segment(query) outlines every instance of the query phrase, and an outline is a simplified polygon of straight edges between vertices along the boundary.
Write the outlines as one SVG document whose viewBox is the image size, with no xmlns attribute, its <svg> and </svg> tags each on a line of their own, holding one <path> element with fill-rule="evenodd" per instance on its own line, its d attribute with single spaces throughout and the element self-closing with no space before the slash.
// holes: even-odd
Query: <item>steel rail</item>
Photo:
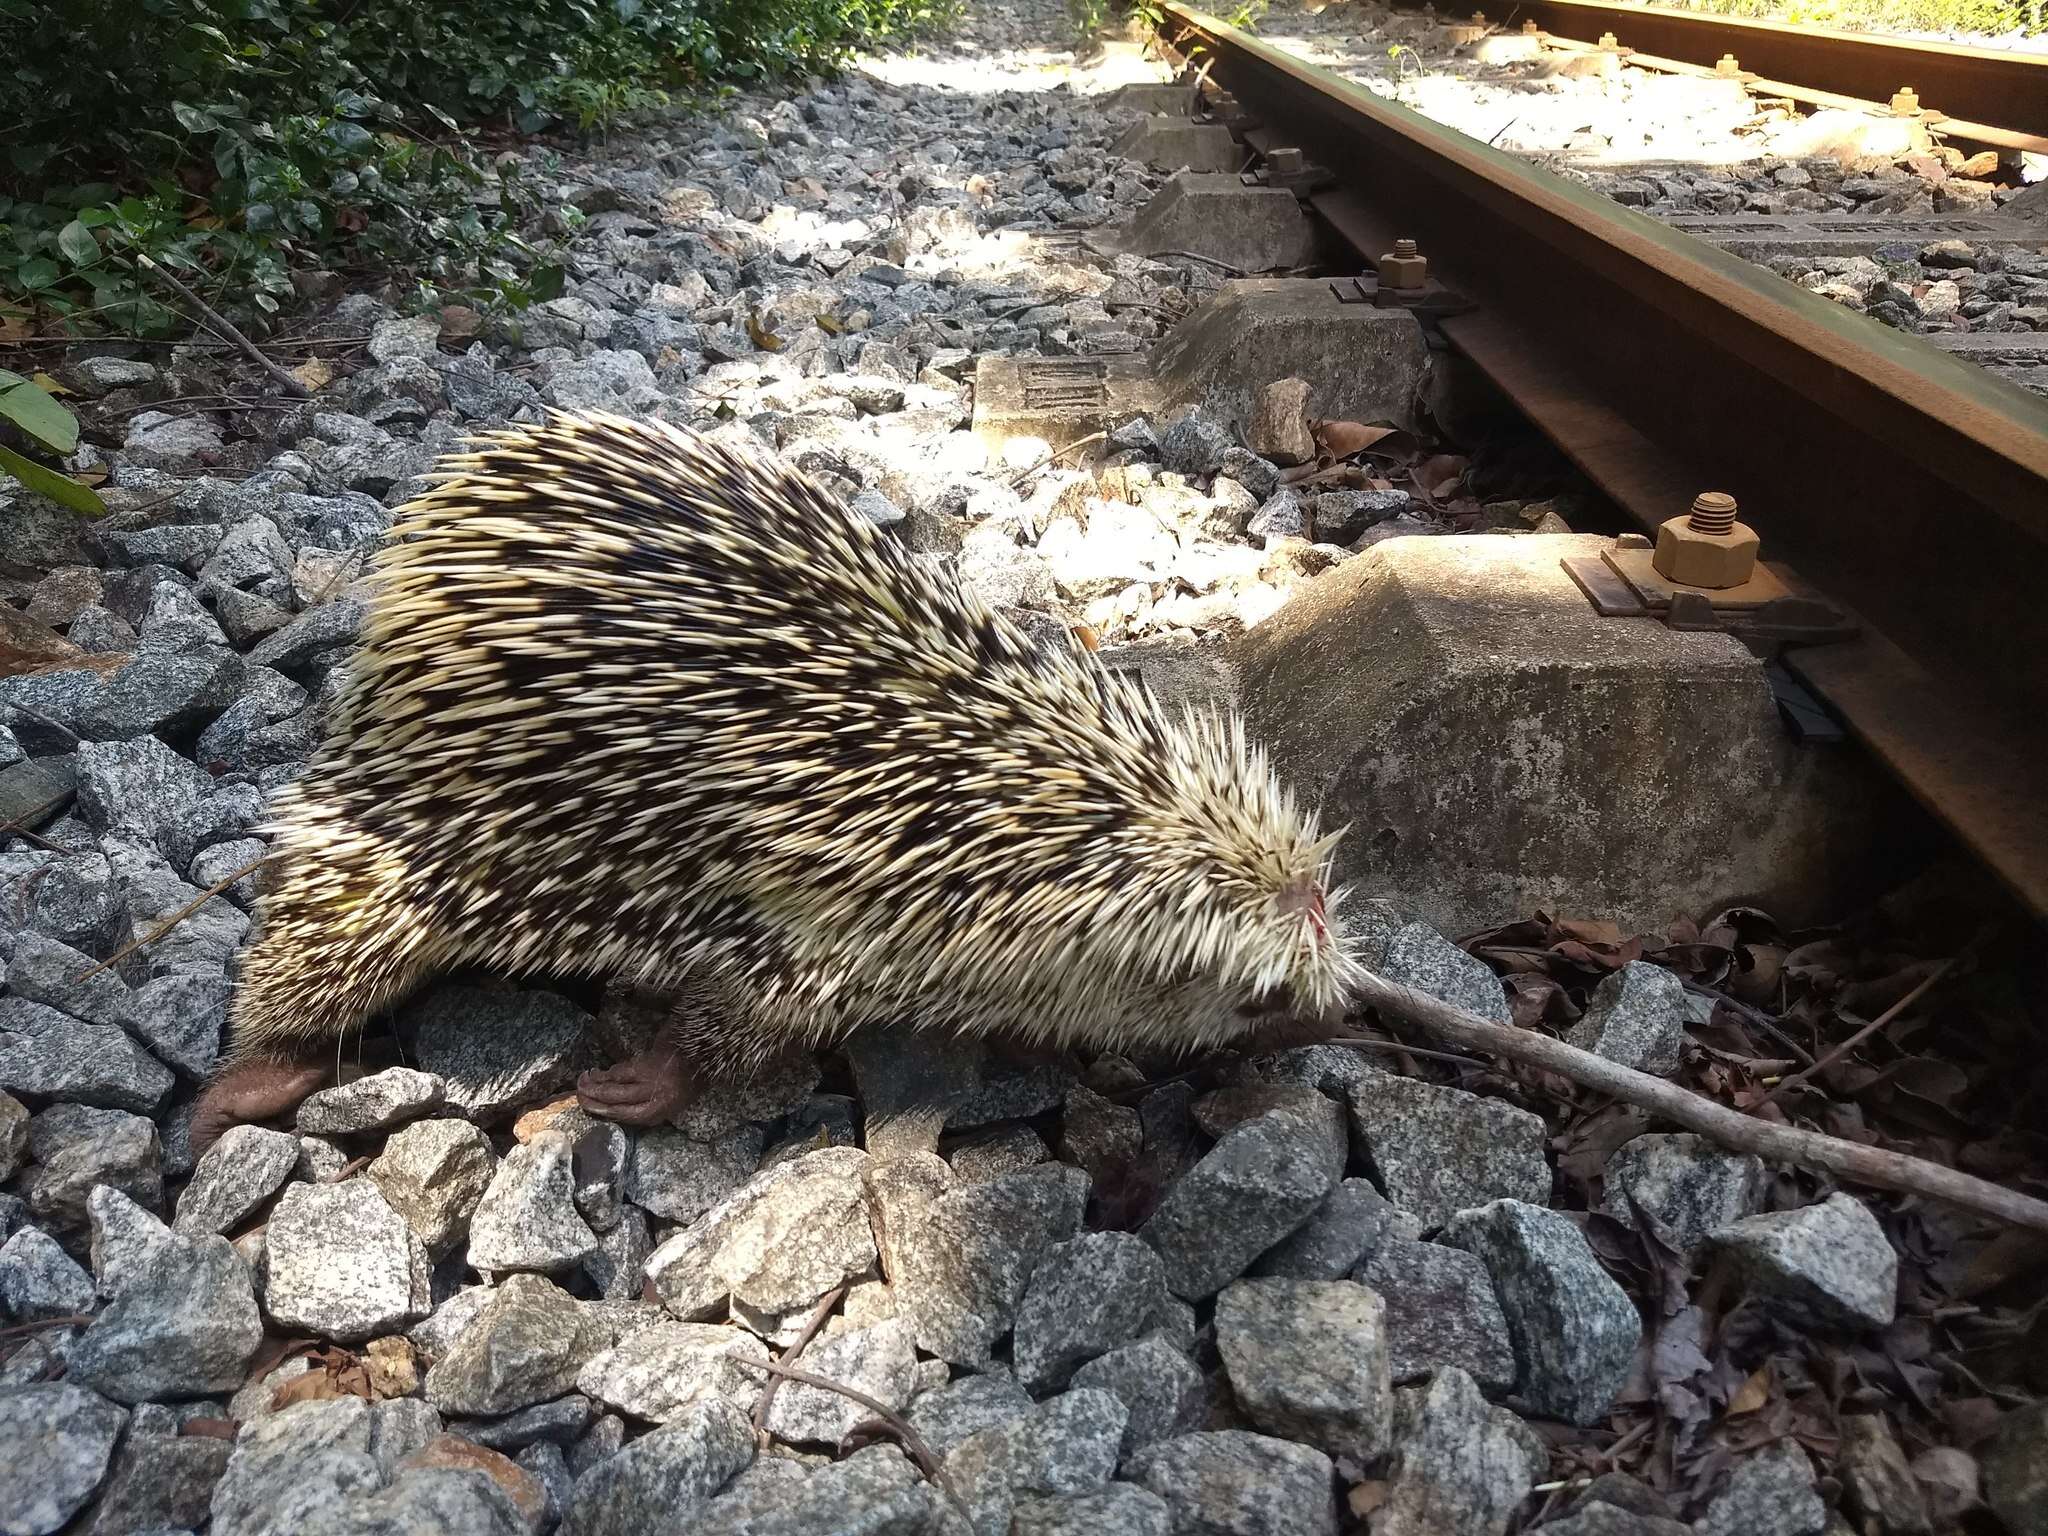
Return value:
<svg viewBox="0 0 2048 1536">
<path fill-rule="evenodd" d="M 1965 142 L 2001 150 L 2048 154 L 2048 136 L 1998 127 L 1935 111 L 1921 111 L 1930 128 L 1945 140 Z M 1759 99 L 1782 98 L 1810 108 L 1829 108 L 1882 116 L 1891 110 L 1887 103 L 1850 96 L 1793 83 L 1763 78 L 1745 69 L 1737 76 L 1751 95 Z M 1629 65 L 1667 73 L 1681 73 L 1702 78 L 1719 78 L 1717 69 L 1629 49 L 1625 55 Z M 1602 51 L 1596 46 L 1544 32 L 1543 37 L 1547 47 L 1586 55 Z"/>
<path fill-rule="evenodd" d="M 1885 762 L 2033 908 L 2048 914 L 2048 573 L 2048 402 L 1749 263 L 1439 124 L 1178 1 L 1167 0 L 1161 35 L 1252 114 L 1252 147 L 1295 146 L 1338 177 L 1312 206 L 1368 260 L 1396 237 L 1417 238 L 1435 276 L 1478 308 L 1443 324 L 1444 333 L 1612 497 L 1646 527 L 1677 514 L 1699 488 L 1733 491 L 1774 558 L 1865 621 L 1864 639 L 1794 652 L 1792 660 Z"/>
<path fill-rule="evenodd" d="M 1882 104 L 1903 87 L 1912 87 L 1927 108 L 2022 134 L 2048 135 L 2048 55 L 1900 38 L 1606 0 L 1500 0 L 1510 28 L 1527 19 L 1556 36 L 1592 43 L 1611 31 L 1622 47 L 1711 68 L 1723 53 L 1734 53 L 1743 71 Z"/>
</svg>

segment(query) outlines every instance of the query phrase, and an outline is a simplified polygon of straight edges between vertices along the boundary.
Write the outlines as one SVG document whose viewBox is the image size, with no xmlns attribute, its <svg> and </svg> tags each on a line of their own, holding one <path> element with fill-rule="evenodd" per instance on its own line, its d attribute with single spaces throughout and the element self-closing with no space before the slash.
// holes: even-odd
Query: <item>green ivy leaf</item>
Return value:
<svg viewBox="0 0 2048 1536">
<path fill-rule="evenodd" d="M 559 265 L 550 264 L 536 267 L 531 274 L 528 286 L 535 302 L 544 302 L 560 297 L 564 291 L 566 275 L 565 269 Z"/>
<path fill-rule="evenodd" d="M 96 238 L 81 219 L 74 219 L 63 227 L 57 238 L 59 251 L 76 267 L 86 267 L 97 263 L 101 254 Z"/>
<path fill-rule="evenodd" d="M 78 440 L 77 422 L 70 412 L 54 398 L 25 377 L 0 368 L 0 416 L 12 422 L 28 435 L 57 453 L 69 453 L 76 448 Z"/>
<path fill-rule="evenodd" d="M 10 474 L 28 488 L 86 516 L 102 517 L 107 509 L 94 490 L 0 445 L 0 470 Z"/>
<path fill-rule="evenodd" d="M 55 262 L 43 256 L 36 256 L 22 262 L 16 267 L 15 279 L 25 291 L 34 292 L 47 287 L 58 279 L 60 269 Z"/>
</svg>

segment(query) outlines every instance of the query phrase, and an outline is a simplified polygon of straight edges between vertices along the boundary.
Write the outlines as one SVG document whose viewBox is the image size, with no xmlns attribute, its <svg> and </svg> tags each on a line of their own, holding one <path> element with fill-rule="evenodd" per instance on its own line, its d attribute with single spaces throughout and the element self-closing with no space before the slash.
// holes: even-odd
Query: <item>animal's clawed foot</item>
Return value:
<svg viewBox="0 0 2048 1536">
<path fill-rule="evenodd" d="M 201 1156 L 225 1131 L 236 1125 L 266 1120 L 292 1109 L 323 1084 L 329 1070 L 322 1064 L 260 1060 L 243 1062 L 226 1069 L 203 1090 L 195 1106 L 189 1133 L 194 1158 Z"/>
<path fill-rule="evenodd" d="M 578 1078 L 577 1093 L 582 1108 L 590 1114 L 624 1124 L 644 1127 L 670 1123 L 693 1098 L 682 1055 L 670 1048 L 657 1045 L 611 1068 L 586 1071 Z"/>
</svg>

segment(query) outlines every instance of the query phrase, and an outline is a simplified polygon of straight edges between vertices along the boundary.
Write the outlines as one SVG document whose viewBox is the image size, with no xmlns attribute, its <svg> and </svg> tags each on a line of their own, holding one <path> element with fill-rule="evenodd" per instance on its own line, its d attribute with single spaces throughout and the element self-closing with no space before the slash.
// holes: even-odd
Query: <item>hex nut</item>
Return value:
<svg viewBox="0 0 2048 1536">
<path fill-rule="evenodd" d="M 1419 254 L 1415 241 L 1403 239 L 1396 241 L 1394 251 L 1380 256 L 1375 264 L 1381 288 L 1397 291 L 1420 290 L 1427 285 L 1428 259 Z"/>
<path fill-rule="evenodd" d="M 1706 533 L 1692 527 L 1689 515 L 1672 518 L 1659 527 L 1653 562 L 1654 569 L 1667 580 L 1679 585 L 1715 590 L 1738 586 L 1752 578 L 1761 542 L 1755 531 L 1738 521 L 1725 533 Z"/>
</svg>

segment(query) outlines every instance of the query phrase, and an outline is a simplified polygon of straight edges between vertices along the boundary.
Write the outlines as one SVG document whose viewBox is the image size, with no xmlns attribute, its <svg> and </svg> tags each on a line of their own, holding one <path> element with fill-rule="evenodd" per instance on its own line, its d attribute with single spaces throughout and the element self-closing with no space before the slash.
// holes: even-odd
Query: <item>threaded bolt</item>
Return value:
<svg viewBox="0 0 2048 1536">
<path fill-rule="evenodd" d="M 1731 53 L 1724 53 L 1717 61 L 1715 68 L 1717 75 L 1726 76 L 1732 76 L 1740 73 L 1740 66 L 1736 57 Z"/>
<path fill-rule="evenodd" d="M 1717 536 L 1730 533 L 1736 520 L 1738 509 L 1736 499 L 1727 493 L 1714 491 L 1700 493 L 1693 501 L 1688 525 L 1691 530 L 1704 534 Z"/>
<path fill-rule="evenodd" d="M 1920 110 L 1920 102 L 1916 92 L 1911 86 L 1904 86 L 1891 97 L 1889 105 L 1893 113 L 1901 115 L 1916 115 Z"/>
<path fill-rule="evenodd" d="M 1603 50 L 1613 51 L 1618 50 L 1619 46 L 1617 35 L 1610 31 L 1606 31 L 1601 34 L 1596 45 Z"/>
<path fill-rule="evenodd" d="M 1380 288 L 1388 291 L 1415 292 L 1427 286 L 1428 262 L 1420 255 L 1417 241 L 1411 238 L 1395 239 L 1392 250 L 1380 257 L 1376 265 Z"/>
<path fill-rule="evenodd" d="M 1525 20 L 1521 28 L 1522 34 L 1526 36 L 1536 36 L 1540 34 L 1540 29 L 1534 20 Z"/>
</svg>

